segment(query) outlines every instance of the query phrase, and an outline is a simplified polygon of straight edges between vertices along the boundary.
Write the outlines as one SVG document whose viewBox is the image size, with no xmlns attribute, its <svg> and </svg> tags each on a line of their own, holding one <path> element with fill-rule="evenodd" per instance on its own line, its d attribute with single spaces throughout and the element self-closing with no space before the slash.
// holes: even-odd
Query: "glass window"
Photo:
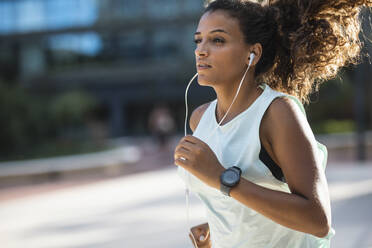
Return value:
<svg viewBox="0 0 372 248">
<path fill-rule="evenodd" d="M 136 17 L 144 15 L 144 5 L 143 1 L 137 0 L 126 0 L 123 6 L 123 15 L 126 17 L 133 18 L 131 17 Z"/>
<path fill-rule="evenodd" d="M 120 42 L 120 46 L 118 47 L 120 51 L 117 51 L 122 55 L 122 59 L 141 60 L 149 56 L 149 47 L 146 46 L 146 38 L 147 40 L 146 33 L 142 30 L 138 31 L 133 31 L 125 35 L 121 35 L 119 36 Z"/>
<path fill-rule="evenodd" d="M 16 2 L 16 9 L 15 24 L 16 22 L 15 28 L 18 32 L 19 31 L 38 30 L 43 28 L 45 24 L 45 19 L 42 1 L 38 0 L 22 0 L 24 1 L 20 1 Z"/>
<path fill-rule="evenodd" d="M 201 13 L 203 11 L 204 7 L 204 0 L 184 0 L 182 4 L 183 4 L 183 12 L 186 13 L 190 14 L 197 13 Z"/>
<path fill-rule="evenodd" d="M 75 26 L 85 26 L 94 24 L 97 18 L 98 9 L 97 2 L 99 0 L 18 0 L 16 1 L 0 1 L 0 32 L 5 33 L 25 32 L 45 30 L 46 29 L 57 29 Z"/>
<path fill-rule="evenodd" d="M 179 50 L 178 47 L 181 46 L 184 41 L 179 39 L 180 37 L 180 33 L 183 34 L 180 31 L 181 27 L 178 27 L 174 28 L 165 28 L 157 30 L 154 34 L 153 45 L 154 43 L 154 50 L 153 52 L 155 57 L 160 57 L 158 58 L 174 56 L 177 52 Z"/>
<path fill-rule="evenodd" d="M 14 26 L 15 12 L 14 3 L 13 3 L 9 1 L 2 1 L 4 2 L 0 2 L 0 33 L 7 33 L 12 31 L 13 29 L 14 31 Z"/>
<path fill-rule="evenodd" d="M 46 18 L 47 20 L 46 25 L 48 29 L 52 29 L 59 28 L 75 26 L 85 26 L 94 24 L 97 18 L 98 12 L 97 0 L 44 0 L 46 7 Z"/>
<path fill-rule="evenodd" d="M 102 42 L 100 36 L 93 32 L 87 32 L 89 33 L 77 34 L 66 34 L 56 35 L 49 38 L 49 48 L 53 50 L 68 51 L 82 54 L 86 55 L 93 56 L 99 53 L 102 47 Z"/>
<path fill-rule="evenodd" d="M 182 3 L 180 1 L 170 0 L 157 0 L 156 2 L 154 1 L 149 1 L 149 3 L 147 3 L 147 8 L 148 14 L 150 17 L 161 18 L 174 17 L 180 15 Z"/>
</svg>

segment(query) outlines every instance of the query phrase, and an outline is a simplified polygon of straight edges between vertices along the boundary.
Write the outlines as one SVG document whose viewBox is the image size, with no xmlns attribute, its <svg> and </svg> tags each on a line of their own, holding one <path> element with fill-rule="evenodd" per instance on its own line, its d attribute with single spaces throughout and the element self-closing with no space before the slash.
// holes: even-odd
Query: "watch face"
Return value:
<svg viewBox="0 0 372 248">
<path fill-rule="evenodd" d="M 234 171 L 230 170 L 226 170 L 223 175 L 222 178 L 223 183 L 228 186 L 233 186 L 237 183 L 239 179 L 239 175 Z"/>
</svg>

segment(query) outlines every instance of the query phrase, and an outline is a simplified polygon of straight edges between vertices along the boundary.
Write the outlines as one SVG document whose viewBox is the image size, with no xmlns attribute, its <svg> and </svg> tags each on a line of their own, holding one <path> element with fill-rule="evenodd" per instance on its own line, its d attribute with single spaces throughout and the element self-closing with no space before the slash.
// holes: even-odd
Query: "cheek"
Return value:
<svg viewBox="0 0 372 248">
<path fill-rule="evenodd" d="M 240 49 L 230 49 L 225 51 L 221 51 L 221 53 L 218 59 L 218 64 L 219 70 L 221 73 L 222 71 L 225 76 L 230 78 L 233 77 L 240 76 L 241 72 L 246 66 L 245 60 L 243 56 L 244 52 Z"/>
<path fill-rule="evenodd" d="M 244 53 L 245 52 L 240 49 L 229 49 L 228 51 L 224 51 L 222 55 L 221 53 L 221 64 L 227 68 L 233 69 L 240 65 L 240 67 L 244 66 L 245 62 L 243 55 Z"/>
</svg>

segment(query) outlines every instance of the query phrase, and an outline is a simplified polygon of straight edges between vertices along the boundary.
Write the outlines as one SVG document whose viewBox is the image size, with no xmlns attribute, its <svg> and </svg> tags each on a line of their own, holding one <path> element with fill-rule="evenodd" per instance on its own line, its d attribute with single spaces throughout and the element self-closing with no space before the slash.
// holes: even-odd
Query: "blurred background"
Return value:
<svg viewBox="0 0 372 248">
<path fill-rule="evenodd" d="M 190 247 L 187 240 L 182 182 L 177 178 L 173 164 L 173 149 L 183 135 L 185 113 L 184 96 L 186 85 L 195 72 L 193 35 L 204 6 L 204 0 L 0 0 L 0 216 L 3 220 L 0 226 L 0 241 L 2 247 L 50 247 Z M 368 225 L 372 224 L 372 216 L 366 206 L 372 206 L 372 131 L 372 104 L 371 65 L 366 57 L 363 64 L 343 69 L 337 78 L 322 85 L 319 92 L 312 95 L 310 105 L 305 106 L 310 124 L 318 140 L 327 146 L 329 153 L 327 170 L 333 204 L 335 229 L 342 233 L 335 236 L 336 247 L 372 247 L 372 240 L 365 238 Z M 213 90 L 193 83 L 189 92 L 189 113 L 199 105 L 215 98 Z M 370 14 L 366 11 L 362 12 L 365 38 L 371 38 Z M 192 205 L 195 224 L 203 218 L 201 205 L 195 200 Z M 364 53 L 372 54 L 371 45 L 366 42 Z M 348 241 L 343 240 L 342 230 L 350 234 Z M 358 216 L 345 218 L 353 212 L 357 212 Z M 57 217 L 46 214 L 58 212 Z M 155 187 L 148 191 L 148 185 Z"/>
</svg>

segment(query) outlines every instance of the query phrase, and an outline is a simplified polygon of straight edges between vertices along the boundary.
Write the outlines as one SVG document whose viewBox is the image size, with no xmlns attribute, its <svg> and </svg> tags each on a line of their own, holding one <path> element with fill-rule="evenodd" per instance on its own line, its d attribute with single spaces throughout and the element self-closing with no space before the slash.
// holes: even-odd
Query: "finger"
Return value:
<svg viewBox="0 0 372 248">
<path fill-rule="evenodd" d="M 187 149 L 188 150 L 192 150 L 201 145 L 199 144 L 197 144 L 189 141 L 183 138 L 183 140 L 182 138 L 176 147 L 175 150 L 181 148 L 179 147 L 183 147 Z"/>
<path fill-rule="evenodd" d="M 201 226 L 199 225 L 200 226 L 196 226 L 191 229 L 191 231 L 195 237 L 199 240 L 201 239 L 199 238 L 203 235 L 205 238 L 205 232 Z"/>
<path fill-rule="evenodd" d="M 197 242 L 196 243 L 198 248 L 200 248 L 203 243 L 200 239 L 200 237 L 192 233 L 189 233 L 189 236 L 193 243 Z"/>
<path fill-rule="evenodd" d="M 209 239 L 209 236 L 210 232 L 208 223 L 204 224 L 201 226 L 201 227 L 203 231 L 204 236 L 205 234 L 205 239 Z"/>
<path fill-rule="evenodd" d="M 190 149 L 191 150 L 193 149 L 189 147 L 185 147 L 184 145 L 181 145 L 175 149 L 175 153 L 178 152 L 183 152 L 190 153 Z"/>
<path fill-rule="evenodd" d="M 195 237 L 197 237 L 198 241 L 202 243 L 203 243 L 209 240 L 209 226 L 204 224 L 198 226 L 196 226 L 191 229 L 191 230 Z"/>
<path fill-rule="evenodd" d="M 190 165 L 188 160 L 180 159 L 182 158 L 178 158 L 176 159 L 175 159 L 174 163 L 175 165 L 180 166 L 184 168 L 190 167 L 188 166 Z"/>
<path fill-rule="evenodd" d="M 184 136 L 182 140 L 184 140 L 194 144 L 203 143 L 204 143 L 203 141 L 196 137 L 191 135 L 188 135 Z"/>
<path fill-rule="evenodd" d="M 210 237 L 210 232 L 209 227 L 206 231 L 206 239 L 207 241 Z"/>
<path fill-rule="evenodd" d="M 190 155 L 190 151 L 185 149 L 181 147 L 180 148 L 176 150 L 174 154 L 174 158 L 175 160 L 181 157 L 186 158 L 184 159 L 189 160 Z"/>
<path fill-rule="evenodd" d="M 208 144 L 205 143 L 201 140 L 193 136 L 185 136 L 183 141 L 181 142 L 186 143 L 186 142 L 195 145 L 193 146 L 201 149 L 206 149 L 204 148 L 209 147 Z"/>
<path fill-rule="evenodd" d="M 189 151 L 190 151 L 194 150 L 196 146 L 194 146 L 196 145 L 187 141 L 183 141 L 185 142 L 181 142 L 179 145 L 179 146 L 184 148 Z"/>
<path fill-rule="evenodd" d="M 198 244 L 197 239 L 193 237 L 191 233 L 189 233 L 189 237 L 192 243 L 195 248 L 198 248 L 200 244 Z"/>
<path fill-rule="evenodd" d="M 208 241 L 203 243 L 202 245 L 198 246 L 198 248 L 212 248 L 211 242 L 209 239 Z"/>
</svg>

